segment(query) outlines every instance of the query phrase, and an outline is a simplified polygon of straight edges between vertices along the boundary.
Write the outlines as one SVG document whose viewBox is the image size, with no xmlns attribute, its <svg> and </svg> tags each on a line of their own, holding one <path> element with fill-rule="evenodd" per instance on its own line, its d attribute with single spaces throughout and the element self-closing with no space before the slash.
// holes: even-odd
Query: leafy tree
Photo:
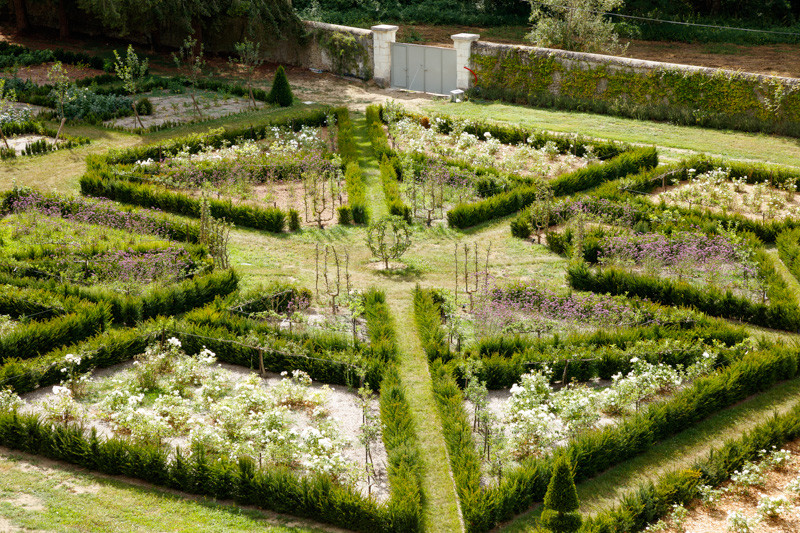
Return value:
<svg viewBox="0 0 800 533">
<path fill-rule="evenodd" d="M 582 523 L 581 515 L 577 512 L 580 507 L 570 462 L 566 455 L 562 453 L 557 458 L 544 500 L 544 509 L 540 520 L 541 524 L 555 533 L 572 533 L 578 531 Z"/>
<path fill-rule="evenodd" d="M 399 259 L 411 245 L 411 229 L 403 218 L 396 216 L 389 216 L 380 219 L 369 226 L 366 239 L 367 245 L 375 256 L 383 260 L 385 269 L 389 270 L 389 259 Z"/>
<path fill-rule="evenodd" d="M 263 64 L 263 60 L 260 56 L 260 43 L 255 43 L 247 39 L 235 44 L 235 49 L 238 56 L 238 62 L 231 57 L 231 62 L 237 63 L 244 68 L 247 76 L 247 85 L 250 99 L 254 108 L 258 108 L 253 94 L 252 81 L 256 69 Z"/>
<path fill-rule="evenodd" d="M 0 79 L 0 117 L 7 115 L 11 110 L 13 102 L 17 100 L 15 91 L 12 87 L 6 88 L 6 79 Z M 0 123 L 0 136 L 5 144 L 7 150 L 11 149 Z"/>
<path fill-rule="evenodd" d="M 65 69 L 60 61 L 54 63 L 48 72 L 47 76 L 48 80 L 54 87 L 53 92 L 56 100 L 57 106 L 56 112 L 61 120 L 55 139 L 58 140 L 62 129 L 66 121 L 64 107 L 73 97 L 70 90 L 72 85 Z"/>
<path fill-rule="evenodd" d="M 123 87 L 132 97 L 132 104 L 135 116 L 141 128 L 145 128 L 138 113 L 138 108 L 135 96 L 139 92 L 141 81 L 146 74 L 148 67 L 148 59 L 140 60 L 134 50 L 132 45 L 128 45 L 127 54 L 124 61 L 114 49 L 114 55 L 116 60 L 114 66 L 116 75 L 123 81 Z"/>
<path fill-rule="evenodd" d="M 293 101 L 293 96 L 290 85 L 282 64 L 277 70 L 270 93 L 267 96 L 267 103 L 276 103 L 283 107 L 288 107 L 292 105 Z"/>
<path fill-rule="evenodd" d="M 195 109 L 198 115 L 202 117 L 202 113 L 196 99 L 195 93 L 197 89 L 197 84 L 205 66 L 205 61 L 203 55 L 203 44 L 198 42 L 193 36 L 188 36 L 184 41 L 177 54 L 172 54 L 173 60 L 176 66 L 186 77 L 189 81 L 191 88 L 190 95 Z"/>
<path fill-rule="evenodd" d="M 603 13 L 610 12 L 623 6 L 623 0 L 529 0 L 532 9 L 530 21 L 534 24 L 527 38 L 538 46 L 560 48 L 574 51 L 604 53 L 623 53 L 627 46 L 620 45 L 612 22 L 605 19 Z"/>
</svg>

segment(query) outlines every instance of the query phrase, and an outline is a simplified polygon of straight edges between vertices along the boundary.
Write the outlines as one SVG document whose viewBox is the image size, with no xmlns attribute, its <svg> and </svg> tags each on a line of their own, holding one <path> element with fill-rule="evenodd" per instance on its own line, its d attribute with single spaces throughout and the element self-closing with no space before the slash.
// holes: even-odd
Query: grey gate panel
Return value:
<svg viewBox="0 0 800 533">
<path fill-rule="evenodd" d="M 437 94 L 446 94 L 456 88 L 456 53 L 454 49 L 398 43 L 393 43 L 391 50 L 392 65 L 391 70 L 391 83 L 392 87 Z"/>
</svg>

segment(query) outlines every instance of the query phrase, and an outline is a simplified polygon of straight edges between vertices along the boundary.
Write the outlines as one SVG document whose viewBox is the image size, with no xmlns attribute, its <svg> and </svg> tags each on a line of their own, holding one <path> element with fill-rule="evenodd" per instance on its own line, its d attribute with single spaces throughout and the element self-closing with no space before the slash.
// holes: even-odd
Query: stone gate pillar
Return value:
<svg viewBox="0 0 800 533">
<path fill-rule="evenodd" d="M 471 51 L 471 44 L 479 39 L 479 34 L 465 33 L 460 33 L 450 36 L 453 40 L 456 53 L 456 59 L 457 79 L 456 83 L 458 89 L 465 90 L 469 89 L 474 76 L 464 67 L 470 67 Z"/>
<path fill-rule="evenodd" d="M 379 86 L 386 87 L 390 85 L 391 81 L 391 43 L 395 43 L 397 30 L 398 32 L 399 27 L 394 25 L 378 25 L 370 27 L 373 33 L 373 50 L 374 58 L 373 79 Z"/>
</svg>

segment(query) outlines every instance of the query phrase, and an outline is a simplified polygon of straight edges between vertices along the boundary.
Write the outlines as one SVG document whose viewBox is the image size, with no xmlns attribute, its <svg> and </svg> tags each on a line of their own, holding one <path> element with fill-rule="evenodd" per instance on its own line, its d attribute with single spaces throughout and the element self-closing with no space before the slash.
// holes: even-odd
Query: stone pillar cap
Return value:
<svg viewBox="0 0 800 533">
<path fill-rule="evenodd" d="M 391 31 L 395 31 L 399 29 L 399 26 L 394 25 L 390 25 L 382 24 L 381 25 L 377 25 L 373 26 L 370 28 L 372 31 L 383 32 Z"/>
<path fill-rule="evenodd" d="M 468 33 L 460 33 L 451 36 L 452 40 L 469 41 L 475 41 L 480 38 L 480 34 Z"/>
</svg>

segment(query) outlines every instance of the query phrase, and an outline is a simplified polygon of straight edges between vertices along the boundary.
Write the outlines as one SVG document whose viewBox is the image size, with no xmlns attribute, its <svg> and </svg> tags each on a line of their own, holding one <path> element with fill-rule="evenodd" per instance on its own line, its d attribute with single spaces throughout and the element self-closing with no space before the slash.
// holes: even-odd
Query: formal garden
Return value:
<svg viewBox="0 0 800 533">
<path fill-rule="evenodd" d="M 378 103 L 301 101 L 298 70 L 262 66 L 257 45 L 244 39 L 223 62 L 191 37 L 167 56 L 146 55 L 132 47 L 98 54 L 0 45 L 0 150 L 9 179 L 0 197 L 0 447 L 0 530 L 111 531 L 218 530 L 413 532 L 417 531 L 746 532 L 792 531 L 797 525 L 799 482 L 800 199 L 798 166 L 616 137 L 535 126 L 520 107 L 518 121 L 462 115 L 483 102 L 404 104 L 385 92 Z M 121 507 L 148 510 L 160 522 L 141 525 Z M 59 193 L 41 185 L 42 172 L 64 181 Z M 683 128 L 687 138 L 707 130 Z"/>
</svg>

